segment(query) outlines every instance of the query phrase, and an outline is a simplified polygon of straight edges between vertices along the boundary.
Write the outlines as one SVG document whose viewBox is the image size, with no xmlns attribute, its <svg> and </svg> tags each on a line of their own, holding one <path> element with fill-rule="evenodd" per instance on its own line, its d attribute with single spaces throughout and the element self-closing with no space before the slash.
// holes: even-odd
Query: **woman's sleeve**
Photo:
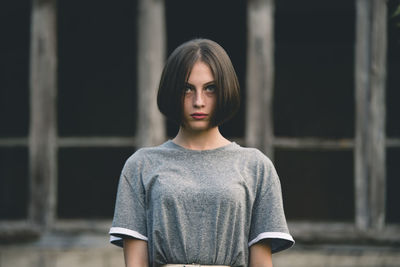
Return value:
<svg viewBox="0 0 400 267">
<path fill-rule="evenodd" d="M 294 245 L 294 239 L 290 234 L 288 228 L 284 212 L 281 188 L 279 178 L 273 165 L 269 159 L 265 159 L 264 163 L 259 169 L 257 174 L 258 176 L 257 192 L 253 207 L 249 241 L 248 245 L 250 246 L 264 239 L 268 239 L 272 253 L 278 252 L 285 249 L 289 248 Z"/>
<path fill-rule="evenodd" d="M 147 241 L 146 213 L 145 210 L 145 194 L 141 178 L 141 169 L 138 163 L 131 157 L 126 163 L 122 171 L 119 182 L 115 208 L 113 222 L 109 232 L 110 236 L 110 242 L 121 247 L 123 246 L 123 238 L 135 238 Z"/>
</svg>

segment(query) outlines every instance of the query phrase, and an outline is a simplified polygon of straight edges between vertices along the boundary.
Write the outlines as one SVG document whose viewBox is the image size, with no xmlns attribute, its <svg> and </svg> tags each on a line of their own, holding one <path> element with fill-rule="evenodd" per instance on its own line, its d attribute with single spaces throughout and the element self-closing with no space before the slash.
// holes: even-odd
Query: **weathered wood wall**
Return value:
<svg viewBox="0 0 400 267">
<path fill-rule="evenodd" d="M 273 137 L 272 103 L 274 83 L 274 0 L 248 0 L 248 34 L 246 88 L 247 92 L 245 140 L 242 144 L 260 148 L 269 156 L 273 158 L 273 147 L 299 149 L 307 148 L 320 149 L 354 149 L 355 171 L 355 195 L 356 209 L 354 231 L 361 230 L 361 235 L 357 232 L 349 236 L 349 224 L 339 224 L 334 227 L 330 223 L 318 225 L 314 222 L 303 225 L 293 224 L 293 231 L 304 240 L 310 238 L 325 240 L 342 241 L 346 239 L 357 240 L 398 240 L 399 229 L 385 226 L 385 162 L 385 149 L 387 145 L 400 147 L 400 139 L 393 139 L 386 143 L 385 124 L 386 34 L 387 13 L 385 0 L 356 0 L 355 92 L 356 96 L 356 139 L 336 140 L 325 140 L 313 138 L 297 138 Z M 52 224 L 56 217 L 57 175 L 57 147 L 119 146 L 124 147 L 134 144 L 138 147 L 158 144 L 165 140 L 165 126 L 162 116 L 157 110 L 155 98 L 159 80 L 165 57 L 166 45 L 166 35 L 164 11 L 164 0 L 140 0 L 138 10 L 138 60 L 137 64 L 138 76 L 138 121 L 136 137 L 57 137 L 57 65 L 56 0 L 33 0 L 32 17 L 30 79 L 31 111 L 29 140 L 14 138 L 0 140 L 0 146 L 29 145 L 30 187 L 29 220 L 44 227 Z M 374 235 L 372 231 L 380 231 L 380 235 Z M 31 228 L 24 224 L 20 229 Z"/>
</svg>

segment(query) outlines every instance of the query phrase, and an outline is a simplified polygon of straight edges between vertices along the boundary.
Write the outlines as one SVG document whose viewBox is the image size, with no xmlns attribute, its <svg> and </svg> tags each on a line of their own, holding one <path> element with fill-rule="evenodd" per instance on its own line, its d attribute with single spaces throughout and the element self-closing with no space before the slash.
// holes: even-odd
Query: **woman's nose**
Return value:
<svg viewBox="0 0 400 267">
<path fill-rule="evenodd" d="M 195 94 L 194 101 L 194 106 L 196 107 L 200 107 L 204 106 L 204 97 L 202 91 L 198 91 L 198 89 Z"/>
</svg>

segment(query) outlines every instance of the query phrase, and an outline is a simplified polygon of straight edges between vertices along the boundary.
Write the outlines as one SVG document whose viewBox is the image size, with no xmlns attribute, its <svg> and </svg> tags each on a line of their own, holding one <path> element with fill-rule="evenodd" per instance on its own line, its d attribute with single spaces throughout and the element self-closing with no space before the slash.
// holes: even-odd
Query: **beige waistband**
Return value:
<svg viewBox="0 0 400 267">
<path fill-rule="evenodd" d="M 165 264 L 167 265 L 162 265 L 162 267 L 229 267 L 231 266 L 219 265 L 208 265 L 192 264 Z"/>
</svg>

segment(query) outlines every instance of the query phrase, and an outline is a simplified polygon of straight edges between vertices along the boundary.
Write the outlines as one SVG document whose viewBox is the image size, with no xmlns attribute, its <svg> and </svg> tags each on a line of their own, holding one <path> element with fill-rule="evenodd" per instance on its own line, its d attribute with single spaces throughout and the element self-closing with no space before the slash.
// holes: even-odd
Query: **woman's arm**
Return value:
<svg viewBox="0 0 400 267">
<path fill-rule="evenodd" d="M 252 267 L 272 267 L 272 258 L 271 249 L 269 244 L 267 240 L 263 240 L 255 244 L 250 247 L 250 257 L 249 266 Z"/>
<path fill-rule="evenodd" d="M 126 267 L 148 267 L 148 261 L 147 242 L 142 240 L 136 239 L 129 239 L 123 238 L 124 244 L 124 253 L 125 263 Z"/>
</svg>

